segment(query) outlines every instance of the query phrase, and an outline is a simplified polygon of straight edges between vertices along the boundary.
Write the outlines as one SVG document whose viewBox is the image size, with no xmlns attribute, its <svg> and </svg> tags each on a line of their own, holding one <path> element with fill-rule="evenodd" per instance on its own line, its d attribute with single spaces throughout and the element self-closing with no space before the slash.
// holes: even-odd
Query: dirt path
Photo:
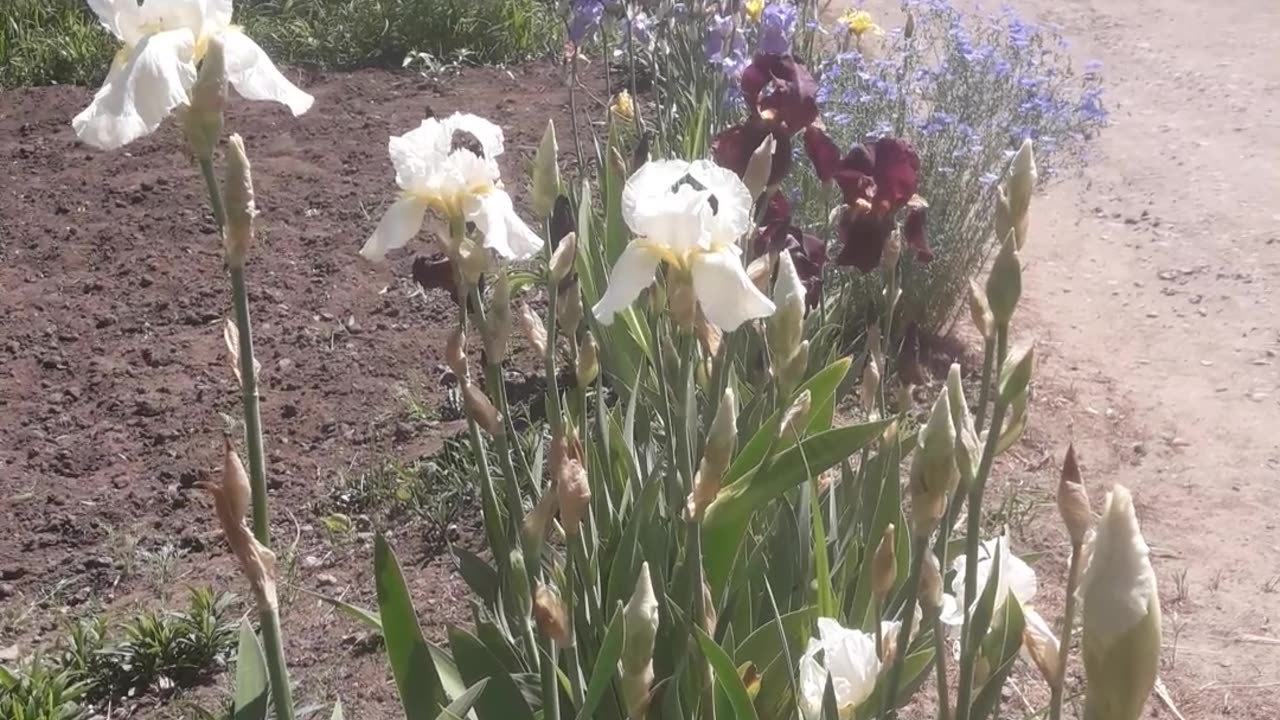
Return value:
<svg viewBox="0 0 1280 720">
<path fill-rule="evenodd" d="M 1034 232 L 1026 253 L 1028 309 L 1043 340 L 1042 374 L 1049 385 L 1067 390 L 1034 421 L 1043 431 L 1082 448 L 1096 506 L 1111 483 L 1124 483 L 1135 489 L 1159 573 L 1165 614 L 1165 670 L 1176 704 L 1187 718 L 1280 718 L 1280 397 L 1278 304 L 1272 289 L 1280 270 L 1280 120 L 1274 98 L 1280 90 L 1280 48 L 1268 34 L 1280 24 L 1280 5 L 1270 0 L 1224 0 L 1208 5 L 1188 0 L 1021 0 L 1015 3 L 1029 17 L 1061 26 L 1079 58 L 1103 60 L 1113 120 L 1084 176 L 1055 186 L 1034 208 Z"/>
</svg>

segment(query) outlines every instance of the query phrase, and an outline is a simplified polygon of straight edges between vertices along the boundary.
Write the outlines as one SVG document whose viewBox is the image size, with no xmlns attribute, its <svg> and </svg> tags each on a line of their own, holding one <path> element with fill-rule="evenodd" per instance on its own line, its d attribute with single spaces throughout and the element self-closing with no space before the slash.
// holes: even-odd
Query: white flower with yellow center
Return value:
<svg viewBox="0 0 1280 720">
<path fill-rule="evenodd" d="M 89 106 L 72 120 L 78 139 L 99 149 L 114 150 L 154 131 L 174 109 L 190 103 L 189 92 L 196 78 L 196 64 L 202 59 L 211 39 L 218 38 L 224 43 L 227 79 L 240 95 L 251 100 L 271 100 L 287 105 L 295 116 L 308 111 L 314 99 L 286 79 L 263 50 L 232 23 L 232 0 L 143 0 L 87 0 L 103 26 L 125 44 L 114 59 L 104 83 Z"/>
<path fill-rule="evenodd" d="M 391 137 L 388 146 L 401 196 L 385 213 L 378 226 L 361 250 L 363 257 L 379 260 L 390 250 L 403 247 L 421 230 L 428 210 L 445 224 L 456 228 L 468 222 L 473 223 L 484 235 L 484 246 L 507 259 L 526 259 L 539 252 L 544 241 L 516 215 L 511 199 L 503 188 L 496 158 L 505 151 L 502 129 L 487 120 L 471 114 L 456 113 L 443 120 L 432 118 L 423 121 L 419 127 L 403 135 Z M 461 238 L 452 236 L 446 228 L 436 233 L 450 242 L 449 254 L 455 254 Z M 466 139 L 466 135 L 474 140 L 481 154 L 465 147 L 455 147 L 455 139 Z"/>
<path fill-rule="evenodd" d="M 981 543 L 978 550 L 977 577 L 976 585 L 978 597 L 973 598 L 969 605 L 975 605 L 982 594 L 992 570 L 998 548 L 1001 565 L 992 613 L 999 612 L 1011 592 L 1021 605 L 1026 606 L 1036 595 L 1038 587 L 1035 571 L 1025 562 L 1011 553 L 1007 536 L 1003 535 Z M 967 558 L 962 555 L 953 564 L 955 575 L 952 581 L 953 594 L 944 595 L 941 619 L 944 624 L 955 626 L 963 625 L 964 617 Z"/>
<path fill-rule="evenodd" d="M 600 323 L 610 325 L 614 316 L 632 303 L 654 280 L 659 264 L 666 263 L 678 282 L 688 281 L 707 321 L 725 331 L 732 331 L 748 320 L 772 315 L 776 307 L 753 283 L 743 267 L 739 240 L 752 228 L 750 192 L 735 174 L 706 160 L 692 162 L 670 160 L 649 162 L 634 173 L 623 190 L 623 218 L 636 237 L 626 247 L 613 267 L 605 294 L 593 309 Z"/>
</svg>

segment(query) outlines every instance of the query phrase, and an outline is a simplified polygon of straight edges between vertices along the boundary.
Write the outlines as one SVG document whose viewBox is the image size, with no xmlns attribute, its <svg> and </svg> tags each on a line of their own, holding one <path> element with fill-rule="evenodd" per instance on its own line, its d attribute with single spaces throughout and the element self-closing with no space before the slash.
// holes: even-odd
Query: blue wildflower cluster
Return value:
<svg viewBox="0 0 1280 720">
<path fill-rule="evenodd" d="M 831 58 L 818 69 L 819 97 L 828 131 L 843 144 L 893 135 L 910 139 L 922 158 L 920 193 L 929 199 L 930 241 L 936 256 L 934 263 L 909 270 L 915 277 L 904 279 L 904 310 L 934 330 L 946 325 L 964 293 L 967 280 L 979 268 L 990 247 L 993 188 L 1004 173 L 1010 157 L 1024 139 L 1033 139 L 1042 182 L 1082 160 L 1089 140 L 1108 120 L 1102 97 L 1100 65 L 1090 64 L 1075 72 L 1064 41 L 1052 29 L 1029 24 L 1007 9 L 987 17 L 960 10 L 946 0 L 907 0 L 915 19 L 915 32 L 909 39 L 900 29 L 888 31 L 874 53 L 846 52 Z"/>
</svg>

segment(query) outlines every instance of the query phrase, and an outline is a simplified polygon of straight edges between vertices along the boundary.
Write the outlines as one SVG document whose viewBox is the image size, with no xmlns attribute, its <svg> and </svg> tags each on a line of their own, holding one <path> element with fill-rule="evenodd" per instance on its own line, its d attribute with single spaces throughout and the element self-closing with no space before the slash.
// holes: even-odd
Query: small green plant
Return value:
<svg viewBox="0 0 1280 720">
<path fill-rule="evenodd" d="M 8 720 L 84 720 L 91 715 L 84 699 L 90 686 L 85 682 L 76 680 L 74 672 L 49 661 L 46 657 L 36 656 L 24 665 L 13 669 L 0 667 L 0 716 Z"/>
</svg>

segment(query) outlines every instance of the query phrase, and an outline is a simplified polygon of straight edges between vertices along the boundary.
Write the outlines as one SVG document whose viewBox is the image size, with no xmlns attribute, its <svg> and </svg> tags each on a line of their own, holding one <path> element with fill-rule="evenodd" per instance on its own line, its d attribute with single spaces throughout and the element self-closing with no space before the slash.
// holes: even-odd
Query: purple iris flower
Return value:
<svg viewBox="0 0 1280 720">
<path fill-rule="evenodd" d="M 790 40 L 793 33 L 796 20 L 796 8 L 790 4 L 785 2 L 774 2 L 764 9 L 761 15 L 758 52 L 783 55 L 788 53 L 790 48 Z"/>
<path fill-rule="evenodd" d="M 573 5 L 573 11 L 569 31 L 569 38 L 576 46 L 595 35 L 599 29 L 605 9 L 604 0 L 574 0 Z"/>
</svg>

